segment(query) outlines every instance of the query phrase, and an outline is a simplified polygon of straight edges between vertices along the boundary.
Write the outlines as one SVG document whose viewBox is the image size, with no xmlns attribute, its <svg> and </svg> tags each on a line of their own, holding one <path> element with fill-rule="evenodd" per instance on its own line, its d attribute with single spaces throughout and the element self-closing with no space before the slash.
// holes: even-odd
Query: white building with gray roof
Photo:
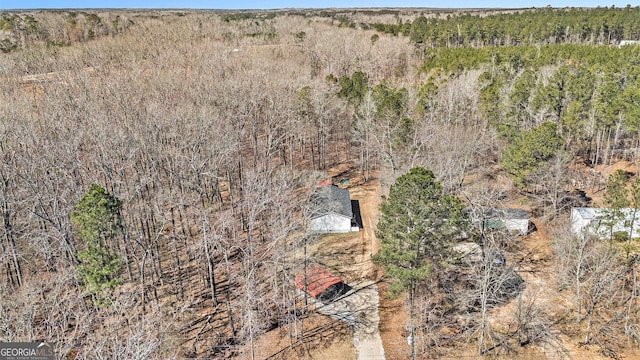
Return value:
<svg viewBox="0 0 640 360">
<path fill-rule="evenodd" d="M 492 229 L 495 230 L 505 229 L 511 232 L 517 233 L 519 235 L 527 235 L 533 228 L 529 214 L 525 209 L 511 208 L 476 208 L 472 209 L 467 209 L 468 214 L 470 215 L 472 224 L 476 227 L 488 230 Z"/>
<path fill-rule="evenodd" d="M 312 201 L 314 208 L 311 218 L 310 229 L 311 233 L 345 233 L 353 231 L 359 231 L 359 227 L 355 220 L 349 191 L 338 187 L 334 185 L 328 185 L 317 189 L 312 196 Z"/>
<path fill-rule="evenodd" d="M 626 232 L 630 238 L 640 238 L 640 209 L 626 208 L 619 209 L 619 213 L 616 215 L 613 209 L 607 208 L 572 208 L 571 213 L 571 229 L 574 234 L 583 236 L 588 235 L 594 235 L 602 239 L 606 239 L 611 237 L 613 233 L 620 232 Z"/>
</svg>

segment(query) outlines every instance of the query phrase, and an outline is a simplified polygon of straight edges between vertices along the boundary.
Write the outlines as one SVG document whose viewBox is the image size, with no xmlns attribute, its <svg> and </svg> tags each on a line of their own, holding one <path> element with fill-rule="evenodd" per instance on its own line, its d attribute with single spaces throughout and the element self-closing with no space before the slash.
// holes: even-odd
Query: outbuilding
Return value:
<svg viewBox="0 0 640 360">
<path fill-rule="evenodd" d="M 640 209 L 628 208 L 619 209 L 615 211 L 609 208 L 572 208 L 570 220 L 572 232 L 577 235 L 583 236 L 588 235 L 593 235 L 603 239 L 610 238 L 613 233 L 624 232 L 631 238 L 636 238 L 640 237 Z"/>
<path fill-rule="evenodd" d="M 312 213 L 310 224 L 310 231 L 313 233 L 347 233 L 353 231 L 359 231 L 360 227 L 356 220 L 353 210 L 349 191 L 338 187 L 334 185 L 326 185 L 318 188 L 312 196 L 312 205 L 314 209 Z"/>
<path fill-rule="evenodd" d="M 310 266 L 303 272 L 296 275 L 294 284 L 299 290 L 304 291 L 312 297 L 326 303 L 330 302 L 345 294 L 352 289 L 351 287 L 343 282 L 340 278 L 327 270 L 319 266 Z"/>
<path fill-rule="evenodd" d="M 517 208 L 487 208 L 485 209 L 469 209 L 468 212 L 471 218 L 472 224 L 477 227 L 481 227 L 487 230 L 498 230 L 503 229 L 523 235 L 528 234 L 534 227 L 530 220 L 530 215 L 526 210 Z"/>
</svg>

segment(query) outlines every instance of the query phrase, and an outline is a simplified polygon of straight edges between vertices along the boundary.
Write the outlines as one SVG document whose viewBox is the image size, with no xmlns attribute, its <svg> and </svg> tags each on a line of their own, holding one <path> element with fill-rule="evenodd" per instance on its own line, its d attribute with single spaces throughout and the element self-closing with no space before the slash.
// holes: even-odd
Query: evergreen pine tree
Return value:
<svg viewBox="0 0 640 360">
<path fill-rule="evenodd" d="M 462 212 L 463 206 L 460 200 L 454 196 L 444 194 L 441 185 L 435 179 L 434 175 L 431 171 L 421 167 L 415 167 L 406 174 L 399 177 L 390 189 L 389 196 L 384 198 L 380 207 L 381 217 L 375 232 L 381 242 L 381 250 L 371 258 L 377 264 L 384 268 L 386 277 L 391 281 L 389 288 L 390 295 L 397 295 L 406 291 L 409 295 L 410 338 L 414 339 L 414 300 L 417 292 L 422 290 L 424 282 L 448 255 L 449 244 L 455 240 L 464 231 L 466 223 Z M 414 341 L 411 341 L 411 359 L 415 358 Z"/>
<path fill-rule="evenodd" d="M 514 182 L 516 185 L 522 188 L 526 187 L 525 180 L 529 174 L 536 170 L 554 156 L 562 146 L 563 140 L 557 133 L 557 127 L 556 123 L 546 122 L 524 133 L 515 141 L 504 149 L 502 163 L 504 169 L 513 176 Z"/>
<path fill-rule="evenodd" d="M 107 192 L 103 187 L 97 184 L 92 184 L 86 194 L 81 198 L 71 214 L 71 219 L 75 227 L 76 235 L 85 241 L 85 249 L 78 252 L 78 259 L 80 263 L 76 270 L 87 291 L 91 294 L 97 293 L 104 289 L 110 289 L 121 280 L 117 276 L 120 269 L 120 259 L 108 248 L 108 241 L 117 236 L 121 231 L 120 213 L 122 205 L 121 201 Z"/>
<path fill-rule="evenodd" d="M 463 206 L 460 200 L 454 196 L 444 194 L 441 185 L 435 179 L 434 175 L 431 171 L 421 167 L 415 167 L 406 174 L 399 177 L 390 189 L 389 196 L 384 198 L 380 207 L 381 217 L 377 227 L 376 234 L 381 242 L 381 250 L 372 257 L 374 262 L 384 268 L 386 276 L 391 279 L 390 292 L 395 295 L 405 291 L 413 291 L 420 282 L 429 277 L 433 266 L 438 266 L 448 255 L 448 245 L 458 237 L 465 228 L 465 223 L 462 211 Z"/>
<path fill-rule="evenodd" d="M 603 222 L 609 227 L 610 239 L 613 239 L 615 235 L 613 230 L 616 224 L 625 220 L 625 215 L 622 210 L 630 205 L 628 198 L 629 191 L 626 187 L 627 178 L 625 172 L 622 170 L 617 170 L 610 175 L 607 181 L 605 193 L 603 195 L 603 203 L 610 208 L 605 210 Z M 621 238 L 626 236 L 621 234 Z M 627 236 L 631 236 L 630 232 Z"/>
</svg>

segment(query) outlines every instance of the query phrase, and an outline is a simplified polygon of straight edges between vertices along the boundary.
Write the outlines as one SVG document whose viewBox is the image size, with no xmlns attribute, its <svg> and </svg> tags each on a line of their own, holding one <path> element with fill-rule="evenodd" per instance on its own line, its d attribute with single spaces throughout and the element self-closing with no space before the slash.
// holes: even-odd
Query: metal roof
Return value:
<svg viewBox="0 0 640 360">
<path fill-rule="evenodd" d="M 572 208 L 572 212 L 579 214 L 581 218 L 586 219 L 597 219 L 607 215 L 606 211 L 612 211 L 615 209 L 607 208 L 591 208 L 587 207 L 585 208 Z M 633 216 L 636 211 L 638 216 L 640 214 L 640 209 L 628 208 L 617 209 L 621 212 L 620 213 L 629 218 Z"/>
<path fill-rule="evenodd" d="M 496 219 L 505 220 L 509 219 L 510 220 L 515 219 L 526 220 L 530 219 L 530 215 L 526 210 L 517 208 L 487 208 L 483 209 L 479 209 L 479 211 L 476 209 L 465 209 L 470 215 L 474 220 L 484 219 L 485 220 L 491 220 Z"/>
<path fill-rule="evenodd" d="M 306 292 L 312 297 L 316 298 L 323 292 L 333 285 L 342 282 L 340 278 L 321 267 L 317 266 L 312 266 L 306 269 Z M 304 291 L 304 273 L 301 273 L 296 276 L 294 284 L 297 288 Z"/>
<path fill-rule="evenodd" d="M 342 189 L 334 185 L 330 186 L 324 186 L 316 190 L 312 196 L 312 200 L 314 207 L 312 214 L 312 219 L 331 213 L 342 215 L 350 219 L 353 217 L 349 190 Z"/>
<path fill-rule="evenodd" d="M 514 219 L 519 219 L 526 220 L 530 219 L 529 213 L 525 210 L 517 208 L 505 208 L 503 209 L 488 209 L 487 213 L 485 213 L 485 217 L 488 218 Z"/>
<path fill-rule="evenodd" d="M 571 210 L 579 214 L 581 218 L 586 219 L 592 219 L 602 215 L 602 213 L 601 209 L 597 208 L 574 208 Z"/>
</svg>

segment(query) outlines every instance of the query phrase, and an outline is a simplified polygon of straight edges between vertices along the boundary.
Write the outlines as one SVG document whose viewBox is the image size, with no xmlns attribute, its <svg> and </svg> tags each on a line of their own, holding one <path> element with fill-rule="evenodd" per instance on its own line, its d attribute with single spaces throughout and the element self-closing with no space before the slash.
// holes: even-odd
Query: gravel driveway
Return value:
<svg viewBox="0 0 640 360">
<path fill-rule="evenodd" d="M 342 297 L 328 304 L 324 304 L 317 300 L 313 300 L 318 312 L 327 315 L 345 322 L 353 329 L 353 342 L 360 360 L 378 360 L 385 359 L 382 343 L 378 327 L 379 323 L 379 317 L 378 308 L 379 298 L 376 283 L 369 281 L 361 284 L 348 284 L 354 288 Z"/>
</svg>

